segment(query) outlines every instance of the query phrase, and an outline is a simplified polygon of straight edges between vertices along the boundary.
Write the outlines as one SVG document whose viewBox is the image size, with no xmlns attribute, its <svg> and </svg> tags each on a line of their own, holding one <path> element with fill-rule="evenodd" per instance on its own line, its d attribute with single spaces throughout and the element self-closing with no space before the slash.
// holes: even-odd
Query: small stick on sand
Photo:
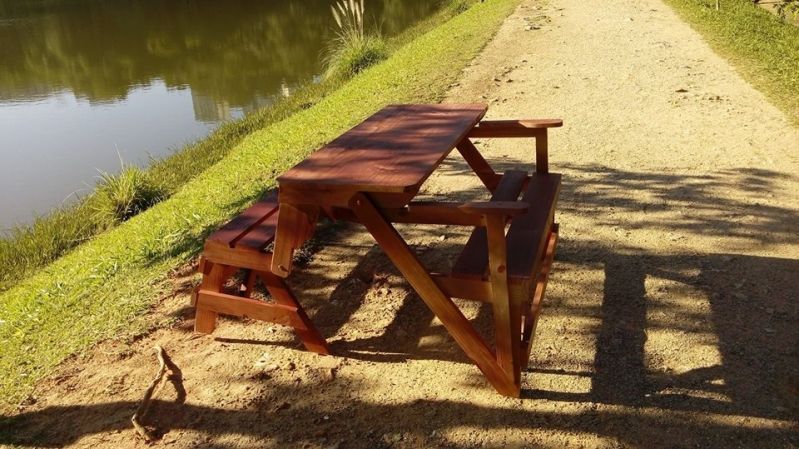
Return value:
<svg viewBox="0 0 799 449">
<path fill-rule="evenodd" d="M 147 389 L 141 402 L 134 415 L 132 416 L 131 421 L 137 434 L 141 436 L 146 441 L 152 441 L 158 439 L 154 434 L 144 427 L 142 423 L 144 417 L 151 403 L 152 396 L 156 387 L 162 379 L 168 369 L 171 373 L 179 373 L 180 371 L 177 367 L 171 360 L 164 349 L 160 345 L 154 347 L 159 364 L 158 372 Z"/>
</svg>

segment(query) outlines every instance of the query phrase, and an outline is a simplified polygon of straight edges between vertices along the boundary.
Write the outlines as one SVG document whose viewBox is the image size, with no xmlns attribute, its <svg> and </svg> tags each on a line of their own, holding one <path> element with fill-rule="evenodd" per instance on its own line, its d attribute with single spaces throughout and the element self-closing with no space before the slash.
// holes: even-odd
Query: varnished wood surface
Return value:
<svg viewBox="0 0 799 449">
<path fill-rule="evenodd" d="M 343 189 L 365 192 L 415 192 L 440 163 L 479 121 L 486 112 L 486 105 L 439 104 L 435 105 L 392 105 L 386 107 L 319 150 L 278 178 L 279 186 L 328 191 Z"/>
<path fill-rule="evenodd" d="M 473 231 L 464 248 L 453 266 L 452 273 L 454 277 L 481 279 L 485 277 L 488 264 L 488 248 L 486 227 L 478 227 Z M 498 185 L 491 198 L 491 202 L 500 202 L 515 201 L 518 197 L 528 176 L 525 171 L 510 170 L 505 173 L 500 180 Z"/>
<path fill-rule="evenodd" d="M 549 231 L 553 223 L 555 207 L 557 202 L 561 181 L 561 174 L 534 175 L 523 198 L 530 206 L 530 212 L 514 219 L 507 233 L 508 251 L 508 276 L 518 278 L 529 278 L 534 275 L 536 262 L 540 260 L 545 250 Z"/>
<path fill-rule="evenodd" d="M 546 128 L 561 127 L 563 123 L 561 119 L 527 119 L 525 120 L 486 120 L 482 121 L 474 128 L 469 132 L 468 137 L 473 138 L 507 138 L 534 137 L 546 132 Z"/>
<path fill-rule="evenodd" d="M 208 241 L 217 242 L 232 248 L 236 246 L 236 243 L 278 211 L 278 195 L 277 191 L 271 191 L 266 193 L 263 197 L 236 217 L 209 236 Z M 250 238 L 246 246 L 253 246 L 253 241 Z"/>
</svg>

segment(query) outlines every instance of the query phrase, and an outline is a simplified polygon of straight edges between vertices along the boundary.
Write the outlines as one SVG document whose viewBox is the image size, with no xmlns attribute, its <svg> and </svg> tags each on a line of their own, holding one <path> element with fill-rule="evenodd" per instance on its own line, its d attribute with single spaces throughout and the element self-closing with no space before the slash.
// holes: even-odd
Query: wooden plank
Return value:
<svg viewBox="0 0 799 449">
<path fill-rule="evenodd" d="M 219 263 L 241 268 L 260 270 L 267 270 L 271 269 L 272 254 L 260 250 L 248 249 L 245 247 L 239 247 L 233 250 L 224 244 L 207 241 L 204 250 L 203 255 L 206 260 L 215 263 Z"/>
<path fill-rule="evenodd" d="M 493 298 L 490 281 L 479 279 L 471 279 L 457 278 L 439 273 L 431 273 L 431 276 L 438 286 L 447 296 L 451 297 L 488 303 L 493 303 Z M 531 303 L 530 291 L 525 283 L 517 282 L 510 278 L 508 288 L 511 301 L 524 305 Z"/>
<path fill-rule="evenodd" d="M 508 276 L 516 278 L 533 279 L 537 277 L 535 272 L 543 254 L 554 217 L 554 213 L 561 183 L 561 174 L 548 174 L 546 175 L 536 175 L 532 177 L 523 198 L 530 206 L 530 211 L 526 214 L 515 218 L 511 224 L 507 235 L 508 257 Z"/>
<path fill-rule="evenodd" d="M 295 328 L 295 332 L 307 350 L 322 355 L 330 355 L 330 350 L 325 340 L 313 324 L 284 281 L 279 277 L 270 272 L 263 271 L 258 273 L 275 302 L 282 305 L 292 307 L 296 309 L 297 317 L 303 324 L 303 328 Z"/>
<path fill-rule="evenodd" d="M 457 148 L 465 160 L 489 191 L 494 192 L 502 176 L 495 172 L 469 139 L 463 139 L 457 146 Z"/>
<path fill-rule="evenodd" d="M 238 238 L 234 246 L 236 250 L 244 249 L 254 251 L 261 251 L 275 239 L 278 224 L 281 213 L 274 213 L 265 220 L 257 225 L 250 228 L 246 234 Z"/>
<path fill-rule="evenodd" d="M 233 248 L 238 240 L 243 237 L 254 228 L 269 218 L 278 210 L 277 191 L 270 191 L 259 200 L 240 214 L 209 236 L 208 240 L 219 242 L 227 245 Z"/>
<path fill-rule="evenodd" d="M 488 264 L 488 248 L 485 228 L 480 227 L 474 230 L 454 265 L 452 271 L 453 277 L 480 279 L 485 277 Z M 490 201 L 513 201 L 517 199 L 527 178 L 527 173 L 522 171 L 507 171 L 503 176 Z"/>
<path fill-rule="evenodd" d="M 522 344 L 523 360 L 525 364 L 529 361 L 533 341 L 538 321 L 543 308 L 543 300 L 557 245 L 558 239 L 558 230 L 557 224 L 554 224 L 547 243 L 547 249 L 543 258 L 541 271 L 538 278 L 534 295 L 530 307 L 529 312 L 525 320 L 522 333 Z"/>
<path fill-rule="evenodd" d="M 546 132 L 546 129 L 556 127 L 562 127 L 562 120 L 558 119 L 528 119 L 524 120 L 483 120 L 469 132 L 468 138 L 515 138 L 536 137 Z"/>
<path fill-rule="evenodd" d="M 332 191 L 343 188 L 367 192 L 415 192 L 440 163 L 486 113 L 486 105 L 470 105 L 439 104 L 435 105 L 389 105 L 319 150 L 278 178 L 280 186 L 301 188 L 305 190 L 315 190 Z"/>
<path fill-rule="evenodd" d="M 287 277 L 291 271 L 294 250 L 300 247 L 312 232 L 320 209 L 281 203 L 272 258 L 271 271 L 281 277 Z"/>
<path fill-rule="evenodd" d="M 205 333 L 212 333 L 216 326 L 217 313 L 211 309 L 200 304 L 199 301 L 199 294 L 201 291 L 212 292 L 220 292 L 226 280 L 226 266 L 206 260 L 203 265 L 203 278 L 199 289 L 194 299 L 196 307 L 194 332 Z"/>
<path fill-rule="evenodd" d="M 548 163 L 548 136 L 546 131 L 536 137 L 536 174 L 545 174 L 549 172 Z"/>
<path fill-rule="evenodd" d="M 279 304 L 272 304 L 257 300 L 200 289 L 198 293 L 198 307 L 219 314 L 246 317 L 259 320 L 293 327 L 297 329 L 305 329 L 305 324 L 297 317 L 297 308 Z"/>
<path fill-rule="evenodd" d="M 506 269 L 506 261 L 505 218 L 500 215 L 488 215 L 486 219 L 486 233 L 488 245 L 489 277 L 492 290 L 492 307 L 494 323 L 496 351 L 498 364 L 510 378 L 516 389 L 520 389 L 520 374 L 518 358 L 519 352 L 518 344 L 520 340 L 521 322 L 521 309 L 517 307 L 511 307 Z"/>
<path fill-rule="evenodd" d="M 518 397 L 519 392 L 497 363 L 495 356 L 454 303 L 438 287 L 429 274 L 395 229 L 384 218 L 365 194 L 358 194 L 351 202 L 351 207 L 387 255 L 431 310 L 441 321 L 445 327 L 462 349 L 477 365 L 497 391 L 504 395 Z"/>
</svg>

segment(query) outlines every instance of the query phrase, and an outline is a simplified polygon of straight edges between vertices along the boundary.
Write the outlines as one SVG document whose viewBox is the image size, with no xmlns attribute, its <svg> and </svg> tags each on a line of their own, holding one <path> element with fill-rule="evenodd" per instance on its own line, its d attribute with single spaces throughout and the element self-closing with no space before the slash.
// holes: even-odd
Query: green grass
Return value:
<svg viewBox="0 0 799 449">
<path fill-rule="evenodd" d="M 764 93 L 795 123 L 799 124 L 799 27 L 783 21 L 770 12 L 754 5 L 748 0 L 731 0 L 721 1 L 721 10 L 715 11 L 715 0 L 665 0 L 687 22 L 702 34 L 715 51 L 730 60 L 747 80 Z"/>
<path fill-rule="evenodd" d="M 425 33 L 427 24 L 412 30 L 410 35 L 419 37 L 399 48 L 385 61 L 363 72 L 311 106 L 244 137 L 224 158 L 184 185 L 171 197 L 109 231 L 95 237 L 0 295 L 0 346 L 3 350 L 0 360 L 0 397 L 5 405 L 14 404 L 30 394 L 36 381 L 49 373 L 66 357 L 104 338 L 127 335 L 148 326 L 141 315 L 160 295 L 170 272 L 197 254 L 206 235 L 275 184 L 275 177 L 321 146 L 388 103 L 437 102 L 468 62 L 491 37 L 520 0 L 490 0 L 476 5 Z"/>
<path fill-rule="evenodd" d="M 342 56 L 339 73 L 317 84 L 309 84 L 294 91 L 292 95 L 264 109 L 254 112 L 239 120 L 222 124 L 208 137 L 187 145 L 167 158 L 152 161 L 142 177 L 163 199 L 170 196 L 206 169 L 219 161 L 247 135 L 254 131 L 286 118 L 295 112 L 312 106 L 340 86 L 356 73 L 377 62 L 421 34 L 465 10 L 472 0 L 452 0 L 438 12 L 395 37 L 379 42 L 370 41 L 362 50 Z M 112 213 L 107 197 L 94 193 L 74 204 L 57 210 L 34 220 L 32 224 L 13 229 L 0 239 L 0 292 L 12 287 L 22 279 L 98 234 L 117 224 L 121 220 L 109 220 Z M 115 179 L 106 179 L 113 184 L 123 182 Z"/>
</svg>

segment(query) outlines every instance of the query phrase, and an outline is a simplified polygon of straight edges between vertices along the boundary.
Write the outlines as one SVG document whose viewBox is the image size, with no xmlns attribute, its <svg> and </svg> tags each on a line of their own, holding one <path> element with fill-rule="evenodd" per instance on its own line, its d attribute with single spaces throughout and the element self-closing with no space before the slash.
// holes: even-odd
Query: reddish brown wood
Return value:
<svg viewBox="0 0 799 449">
<path fill-rule="evenodd" d="M 483 120 L 467 134 L 469 138 L 513 138 L 536 137 L 546 132 L 547 128 L 561 127 L 563 123 L 561 119 L 530 119 L 526 120 Z"/>
<path fill-rule="evenodd" d="M 277 232 L 277 239 L 273 251 L 271 271 L 282 277 L 287 277 L 291 271 L 294 250 L 300 247 L 311 235 L 318 217 L 319 208 L 285 203 L 281 203 L 281 208 L 278 219 Z"/>
<path fill-rule="evenodd" d="M 386 107 L 319 150 L 278 178 L 280 186 L 301 188 L 307 191 L 331 191 L 343 188 L 366 192 L 416 192 L 424 181 L 484 115 L 487 108 L 483 105 L 465 105 L 441 104 L 437 105 L 394 105 Z"/>
<path fill-rule="evenodd" d="M 195 303 L 199 304 L 199 296 L 201 291 L 212 292 L 221 292 L 224 283 L 227 279 L 225 275 L 226 267 L 223 265 L 210 262 L 207 259 L 203 265 L 204 271 L 204 276 L 197 294 L 194 299 Z M 212 333 L 216 326 L 217 314 L 215 311 L 199 306 L 196 307 L 195 320 L 195 331 L 201 333 Z"/>
<path fill-rule="evenodd" d="M 270 217 L 278 210 L 277 191 L 269 191 L 259 200 L 221 228 L 209 236 L 208 240 L 230 246 L 232 248 L 235 246 L 236 242 L 249 233 L 256 227 Z"/>
<path fill-rule="evenodd" d="M 555 223 L 549 236 L 546 251 L 543 258 L 541 271 L 538 277 L 537 283 L 532 302 L 526 314 L 525 313 L 522 335 L 522 352 L 523 356 L 521 359 L 526 366 L 529 359 L 536 329 L 539 317 L 543 308 L 543 298 L 554 258 L 558 240 L 558 225 Z"/>
<path fill-rule="evenodd" d="M 456 277 L 478 279 L 485 279 L 488 262 L 488 247 L 485 227 L 479 227 L 473 231 L 452 269 L 452 275 Z M 520 171 L 508 171 L 503 175 L 490 201 L 516 201 L 528 176 L 526 172 Z"/>
<path fill-rule="evenodd" d="M 457 148 L 465 160 L 474 172 L 488 189 L 489 191 L 494 192 L 501 179 L 501 175 L 497 174 L 479 152 L 472 142 L 468 139 L 463 139 L 457 146 Z"/>
<path fill-rule="evenodd" d="M 281 211 L 278 221 L 272 272 L 284 277 L 291 271 L 291 254 L 310 234 L 320 209 L 332 218 L 356 221 L 364 224 L 386 253 L 463 349 L 502 395 L 519 396 L 521 367 L 528 355 L 557 241 L 557 228 L 552 222 L 561 176 L 548 174 L 547 128 L 561 126 L 560 120 L 485 121 L 474 127 L 486 111 L 484 106 L 466 105 L 405 105 L 387 107 L 329 144 L 279 178 Z M 428 273 L 390 222 L 450 224 L 477 226 L 452 272 L 462 278 Z M 493 193 L 491 201 L 471 203 L 411 203 L 422 184 L 455 146 L 488 189 Z M 466 137 L 536 137 L 536 175 L 531 177 L 523 172 L 496 173 Z M 489 348 L 450 299 L 454 296 L 491 303 L 494 310 L 496 353 Z M 296 318 L 306 323 L 300 308 L 280 278 L 266 271 L 263 276 L 271 277 L 276 301 L 284 289 L 288 294 L 282 304 L 297 308 Z M 305 343 L 324 340 L 318 335 L 305 334 L 300 337 Z M 526 190 L 524 201 L 516 201 L 521 190 Z M 504 230 L 511 221 L 507 236 Z"/>
<path fill-rule="evenodd" d="M 297 308 L 278 304 L 271 304 L 261 301 L 222 293 L 206 291 L 202 289 L 199 291 L 197 304 L 199 309 L 211 311 L 215 313 L 249 318 L 293 327 L 302 330 L 305 325 L 297 316 Z"/>
<path fill-rule="evenodd" d="M 488 245 L 489 276 L 492 292 L 492 307 L 494 323 L 497 362 L 513 385 L 515 390 L 514 396 L 519 396 L 520 380 L 520 371 L 516 369 L 518 365 L 518 343 L 520 339 L 521 326 L 518 311 L 511 303 L 509 294 L 506 264 L 505 217 L 501 215 L 488 215 L 486 219 L 486 233 Z"/>
<path fill-rule="evenodd" d="M 561 182 L 561 174 L 549 174 L 533 176 L 523 198 L 531 207 L 528 213 L 515 218 L 512 222 L 507 234 L 508 248 L 508 276 L 526 279 L 535 278 L 536 265 L 541 259 L 554 218 L 554 213 Z"/>
<path fill-rule="evenodd" d="M 459 345 L 481 370 L 492 385 L 502 394 L 509 396 L 518 396 L 518 390 L 497 362 L 494 355 L 451 299 L 442 292 L 398 233 L 382 216 L 370 199 L 364 194 L 357 194 L 351 201 L 351 207 L 387 255 L 433 312 L 440 320 Z"/>
<path fill-rule="evenodd" d="M 217 231 L 206 243 L 200 266 L 203 273 L 203 280 L 192 299 L 192 305 L 196 306 L 195 330 L 204 333 L 213 333 L 218 313 L 240 316 L 291 326 L 308 350 L 321 354 L 329 354 L 329 348 L 283 280 L 269 272 L 273 255 L 265 250 L 266 245 L 274 240 L 280 218 L 285 212 L 295 210 L 303 219 L 295 230 L 292 243 L 296 245 L 299 239 L 307 238 L 312 229 L 309 217 L 316 218 L 313 212 L 316 208 L 286 206 L 284 210 L 279 211 L 269 203 L 262 200 L 251 207 Z M 225 294 L 221 292 L 226 281 L 239 269 L 248 270 L 239 289 L 244 297 Z M 274 299 L 276 304 L 251 299 L 256 279 L 256 274 L 261 278 Z"/>
<path fill-rule="evenodd" d="M 296 317 L 302 325 L 301 327 L 295 326 L 295 332 L 307 350 L 322 355 L 330 355 L 330 350 L 325 340 L 315 327 L 286 284 L 283 279 L 266 270 L 258 273 L 275 302 L 284 306 L 293 307 L 296 311 Z"/>
<path fill-rule="evenodd" d="M 545 174 L 549 172 L 548 155 L 548 136 L 546 132 L 545 132 L 536 137 L 536 174 Z"/>
</svg>

